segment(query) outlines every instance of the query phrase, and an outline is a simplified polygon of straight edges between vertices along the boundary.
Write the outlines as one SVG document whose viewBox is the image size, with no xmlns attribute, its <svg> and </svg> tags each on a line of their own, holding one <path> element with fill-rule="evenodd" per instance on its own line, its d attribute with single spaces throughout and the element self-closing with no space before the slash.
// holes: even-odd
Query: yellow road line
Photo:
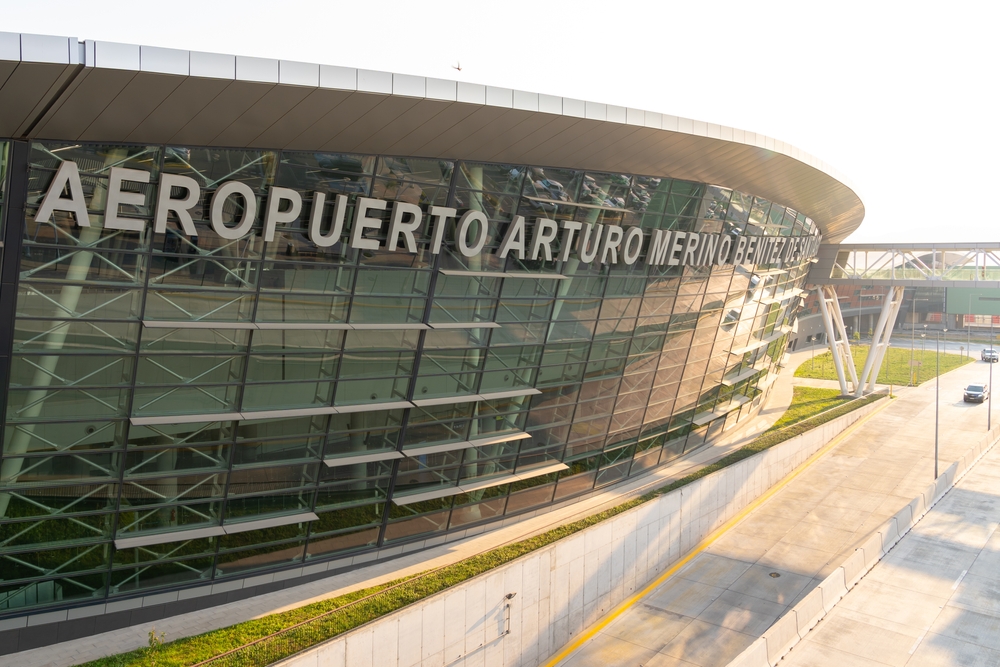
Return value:
<svg viewBox="0 0 1000 667">
<path fill-rule="evenodd" d="M 660 585 L 751 513 L 786 486 L 799 475 L 866 422 L 891 404 L 891 400 L 886 400 L 884 404 L 850 426 L 836 436 L 826 445 L 816 452 L 781 481 L 772 487 L 697 544 L 694 548 L 643 589 L 633 594 L 591 627 L 582 632 L 576 639 L 547 661 L 543 667 L 554 667 L 567 658 L 600 631 Z"/>
</svg>

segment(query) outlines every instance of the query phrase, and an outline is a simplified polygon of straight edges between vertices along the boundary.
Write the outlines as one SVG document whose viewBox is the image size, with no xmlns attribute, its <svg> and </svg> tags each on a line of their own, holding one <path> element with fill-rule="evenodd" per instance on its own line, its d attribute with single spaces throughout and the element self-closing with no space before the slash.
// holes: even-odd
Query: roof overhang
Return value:
<svg viewBox="0 0 1000 667">
<path fill-rule="evenodd" d="M 711 183 L 747 192 L 791 207 L 810 216 L 819 225 L 826 242 L 841 242 L 862 223 L 865 209 L 857 193 L 827 165 L 792 146 L 763 135 L 709 123 L 623 107 L 467 83 L 331 66 L 36 35 L 0 34 L 0 137 L 370 153 L 531 164 L 662 176 Z"/>
</svg>

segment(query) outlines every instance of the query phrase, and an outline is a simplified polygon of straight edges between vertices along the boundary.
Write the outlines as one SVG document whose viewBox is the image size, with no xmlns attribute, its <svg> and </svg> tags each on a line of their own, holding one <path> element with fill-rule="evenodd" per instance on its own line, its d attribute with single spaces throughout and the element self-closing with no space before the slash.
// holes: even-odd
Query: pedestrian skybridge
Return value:
<svg viewBox="0 0 1000 667">
<path fill-rule="evenodd" d="M 821 245 L 816 262 L 811 269 L 808 282 L 815 285 L 857 284 L 887 286 L 975 287 L 1000 288 L 1000 243 L 929 243 L 925 244 L 833 244 Z"/>
<path fill-rule="evenodd" d="M 886 351 L 903 296 L 904 287 L 938 287 L 991 288 L 1000 289 L 1000 243 L 973 244 L 951 243 L 930 243 L 926 244 L 822 244 L 806 282 L 817 289 L 822 317 L 842 393 L 859 396 L 874 390 L 876 377 Z M 872 338 L 871 346 L 861 375 L 857 375 L 836 289 L 841 284 L 889 287 Z"/>
</svg>

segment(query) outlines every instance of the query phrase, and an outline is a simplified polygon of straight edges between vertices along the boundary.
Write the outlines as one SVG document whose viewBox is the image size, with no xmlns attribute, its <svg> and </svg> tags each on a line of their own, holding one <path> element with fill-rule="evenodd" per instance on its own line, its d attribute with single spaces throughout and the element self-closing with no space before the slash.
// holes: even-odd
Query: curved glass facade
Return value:
<svg viewBox="0 0 1000 667">
<path fill-rule="evenodd" d="M 402 157 L 215 148 L 49 143 L 32 143 L 21 248 L 5 248 L 4 263 L 19 262 L 0 483 L 0 615 L 231 578 L 423 539 L 561 502 L 644 472 L 707 443 L 757 406 L 784 348 L 808 266 L 806 262 L 709 266 L 603 264 L 554 251 L 552 261 L 500 258 L 496 251 L 515 216 L 602 225 L 745 236 L 813 236 L 818 232 L 806 215 L 746 193 L 667 177 Z M 482 212 L 488 221 L 484 250 L 469 256 L 457 251 L 448 228 L 436 253 L 433 227 L 413 232 L 411 251 L 352 248 L 354 210 L 361 197 Z M 36 223 L 35 213 L 63 161 L 77 164 L 91 226 L 60 210 Z M 194 233 L 174 215 L 161 232 L 153 229 L 158 190 L 166 175 L 192 177 L 203 191 L 191 208 Z M 123 190 L 139 197 L 119 210 L 135 229 L 110 229 L 103 225 L 112 167 L 148 171 L 149 183 L 129 183 Z M 253 222 L 241 238 L 226 238 L 210 222 L 213 190 L 233 180 L 251 188 L 259 215 L 246 217 L 254 202 L 227 198 L 216 213 L 229 223 Z M 262 220 L 272 186 L 299 193 L 303 206 L 268 237 Z M 324 217 L 325 247 L 310 240 L 310 210 L 334 211 L 346 206 L 340 234 Z M 368 238 L 384 242 L 391 224 L 386 211 Z"/>
</svg>

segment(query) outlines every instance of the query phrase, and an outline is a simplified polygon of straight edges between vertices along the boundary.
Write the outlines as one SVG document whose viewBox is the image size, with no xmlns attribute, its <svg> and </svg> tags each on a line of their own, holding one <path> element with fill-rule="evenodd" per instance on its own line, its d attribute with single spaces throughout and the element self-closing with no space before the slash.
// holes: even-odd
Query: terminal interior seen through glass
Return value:
<svg viewBox="0 0 1000 667">
<path fill-rule="evenodd" d="M 737 235 L 813 236 L 817 229 L 804 214 L 726 187 L 651 176 L 389 156 L 165 146 L 103 145 L 34 142 L 32 147 L 21 253 L 2 259 L 20 266 L 0 481 L 0 614 L 236 577 L 433 537 L 565 501 L 651 469 L 711 441 L 757 406 L 783 354 L 809 263 L 677 267 L 498 258 L 494 252 L 514 216 Z M 448 237 L 440 254 L 431 253 L 427 226 L 418 233 L 416 252 L 352 249 L 346 244 L 358 196 L 482 211 L 489 221 L 487 248 L 470 259 L 455 250 Z M 217 235 L 207 220 L 211 193 L 222 181 L 249 184 L 261 204 L 271 185 L 295 189 L 303 197 L 302 215 L 265 242 L 259 213 L 253 232 L 233 241 Z M 198 236 L 188 236 L 177 222 L 154 234 L 152 216 L 162 173 L 194 177 L 204 192 L 193 213 Z M 77 162 L 92 224 L 83 228 L 65 211 L 35 223 L 35 211 L 62 160 Z M 150 183 L 126 186 L 145 195 L 145 205 L 123 206 L 122 215 L 147 221 L 138 232 L 103 228 L 110 167 L 150 171 Z M 327 192 L 326 217 L 331 218 L 336 192 L 349 196 L 341 243 L 319 248 L 306 235 L 315 191 Z M 230 222 L 242 218 L 241 199 L 229 198 L 222 215 Z"/>
</svg>

